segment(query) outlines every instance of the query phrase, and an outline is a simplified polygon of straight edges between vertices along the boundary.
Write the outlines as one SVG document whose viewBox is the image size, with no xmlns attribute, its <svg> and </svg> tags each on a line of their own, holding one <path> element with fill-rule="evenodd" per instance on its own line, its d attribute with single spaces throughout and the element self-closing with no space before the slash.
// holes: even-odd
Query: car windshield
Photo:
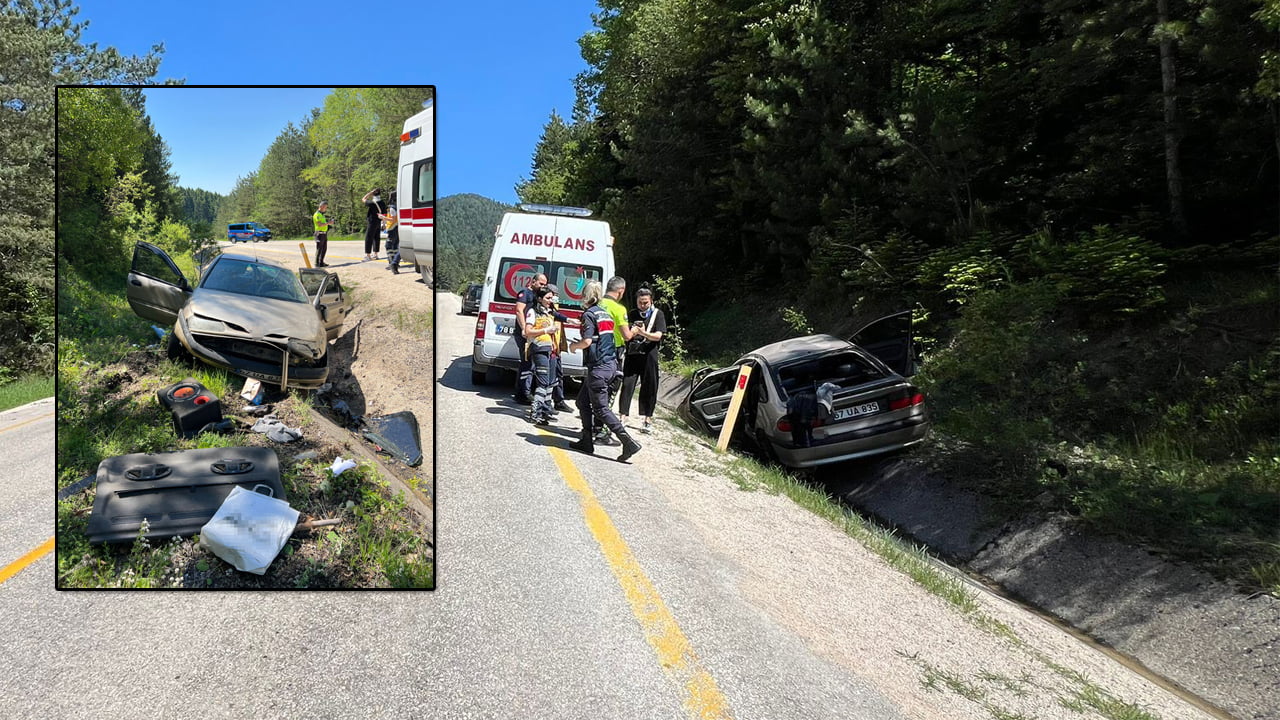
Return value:
<svg viewBox="0 0 1280 720">
<path fill-rule="evenodd" d="M 226 257 L 222 257 L 209 268 L 201 284 L 201 288 L 301 303 L 307 303 L 308 299 L 298 279 L 294 273 L 282 267 Z"/>
<path fill-rule="evenodd" d="M 808 358 L 779 367 L 776 373 L 778 385 L 785 397 L 800 392 L 814 390 L 823 383 L 832 383 L 843 389 L 852 387 L 885 377 L 885 373 L 856 351 L 848 350 L 830 354 Z"/>
</svg>

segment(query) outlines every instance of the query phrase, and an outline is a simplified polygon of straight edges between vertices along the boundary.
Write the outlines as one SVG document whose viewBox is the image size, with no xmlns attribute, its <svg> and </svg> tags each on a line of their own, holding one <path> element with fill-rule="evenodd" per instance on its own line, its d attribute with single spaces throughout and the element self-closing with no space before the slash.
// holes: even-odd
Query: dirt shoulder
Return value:
<svg viewBox="0 0 1280 720">
<path fill-rule="evenodd" d="M 852 467 L 839 477 L 823 476 L 829 493 L 896 529 L 1032 607 L 1049 614 L 1234 715 L 1251 720 L 1280 719 L 1280 601 L 1269 595 L 1248 595 L 1184 563 L 1174 562 L 1146 550 L 1086 531 L 1070 517 L 1051 513 L 1015 518 L 1000 517 L 987 499 L 928 474 L 906 457 Z M 664 376 L 661 402 L 670 410 L 683 398 L 681 380 Z"/>
</svg>

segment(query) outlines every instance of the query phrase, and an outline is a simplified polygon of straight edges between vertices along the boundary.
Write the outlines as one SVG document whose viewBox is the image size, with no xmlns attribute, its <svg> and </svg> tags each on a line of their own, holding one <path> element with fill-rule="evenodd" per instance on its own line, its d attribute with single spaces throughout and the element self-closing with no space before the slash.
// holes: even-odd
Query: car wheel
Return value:
<svg viewBox="0 0 1280 720">
<path fill-rule="evenodd" d="M 761 456 L 768 462 L 774 464 L 780 464 L 780 461 L 775 450 L 772 442 L 768 437 L 764 430 L 757 428 L 754 434 L 754 439 L 759 449 Z"/>
<path fill-rule="evenodd" d="M 186 349 L 178 339 L 173 329 L 169 333 L 166 348 L 166 356 L 171 360 L 179 362 L 189 363 L 194 359 L 190 352 Z"/>
<path fill-rule="evenodd" d="M 484 385 L 487 381 L 487 370 L 477 370 L 473 369 L 471 375 L 472 385 Z"/>
</svg>

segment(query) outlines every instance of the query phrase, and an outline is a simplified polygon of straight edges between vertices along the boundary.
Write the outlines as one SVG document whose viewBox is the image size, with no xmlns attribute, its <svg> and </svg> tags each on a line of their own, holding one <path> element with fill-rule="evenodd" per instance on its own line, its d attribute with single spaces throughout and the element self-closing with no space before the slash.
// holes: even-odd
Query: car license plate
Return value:
<svg viewBox="0 0 1280 720">
<path fill-rule="evenodd" d="M 880 408 L 878 402 L 871 402 L 856 406 L 838 410 L 833 414 L 832 421 L 839 421 L 878 412 Z"/>
</svg>

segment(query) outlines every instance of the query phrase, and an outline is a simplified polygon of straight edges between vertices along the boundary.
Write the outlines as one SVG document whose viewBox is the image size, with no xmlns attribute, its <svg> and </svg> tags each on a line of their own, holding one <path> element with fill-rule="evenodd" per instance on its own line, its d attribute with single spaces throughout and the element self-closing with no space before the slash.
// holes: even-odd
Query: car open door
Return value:
<svg viewBox="0 0 1280 720">
<path fill-rule="evenodd" d="M 307 294 L 320 313 L 325 326 L 327 340 L 334 340 L 340 333 L 351 306 L 350 299 L 343 290 L 337 275 L 320 269 L 312 268 L 300 268 L 299 277 Z"/>
<path fill-rule="evenodd" d="M 904 377 L 914 376 L 915 359 L 913 351 L 912 324 L 912 312 L 908 310 L 881 318 L 865 326 L 847 340 L 864 349 L 882 361 L 893 371 Z"/>
<path fill-rule="evenodd" d="M 168 255 L 158 247 L 145 242 L 137 242 L 126 286 L 126 293 L 128 302 L 134 313 L 141 317 L 168 327 L 174 325 L 178 314 L 190 297 L 192 289 L 185 277 Z"/>
<path fill-rule="evenodd" d="M 688 401 L 689 411 L 713 432 L 718 432 L 724 423 L 733 393 L 735 383 L 740 367 L 735 365 L 730 367 L 706 373 L 694 382 Z"/>
</svg>

